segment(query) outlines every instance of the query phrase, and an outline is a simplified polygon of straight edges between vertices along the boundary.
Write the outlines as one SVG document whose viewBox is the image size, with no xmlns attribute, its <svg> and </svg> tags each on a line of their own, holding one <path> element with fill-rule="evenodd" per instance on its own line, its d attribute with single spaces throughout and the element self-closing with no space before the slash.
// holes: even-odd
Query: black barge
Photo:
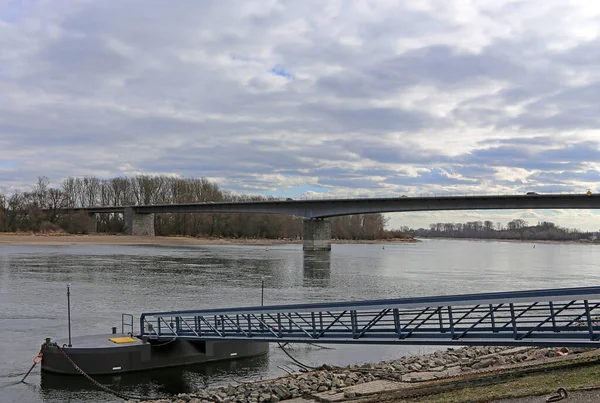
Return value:
<svg viewBox="0 0 600 403">
<path fill-rule="evenodd" d="M 68 340 L 47 341 L 43 346 L 42 371 L 61 374 L 80 374 L 73 364 L 77 365 L 82 371 L 89 375 L 105 375 L 185 365 L 236 359 L 259 356 L 267 353 L 269 349 L 269 342 L 227 341 L 191 341 L 175 338 L 169 341 L 156 341 L 148 340 L 147 336 L 137 337 L 130 334 L 110 334 L 73 337 L 69 348 Z"/>
</svg>

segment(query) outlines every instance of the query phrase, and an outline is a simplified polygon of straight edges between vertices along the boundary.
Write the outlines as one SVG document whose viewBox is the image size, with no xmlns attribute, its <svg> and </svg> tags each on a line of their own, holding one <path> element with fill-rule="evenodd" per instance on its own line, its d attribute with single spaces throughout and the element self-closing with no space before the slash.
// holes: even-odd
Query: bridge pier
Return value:
<svg viewBox="0 0 600 403">
<path fill-rule="evenodd" d="M 318 218 L 314 219 L 306 218 L 303 221 L 303 250 L 308 251 L 327 251 L 331 250 L 331 224 L 329 219 Z"/>
<path fill-rule="evenodd" d="M 154 219 L 154 213 L 146 214 L 141 214 L 135 211 L 135 207 L 126 207 L 124 210 L 124 232 L 126 235 L 145 236 L 155 236 Z"/>
</svg>

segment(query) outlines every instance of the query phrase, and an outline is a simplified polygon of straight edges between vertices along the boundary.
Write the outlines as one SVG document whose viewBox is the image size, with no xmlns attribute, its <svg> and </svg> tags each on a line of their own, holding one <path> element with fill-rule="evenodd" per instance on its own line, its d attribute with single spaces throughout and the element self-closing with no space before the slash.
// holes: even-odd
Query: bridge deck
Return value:
<svg viewBox="0 0 600 403">
<path fill-rule="evenodd" d="M 448 210 L 511 209 L 600 209 L 600 194 L 521 194 L 519 195 L 441 195 L 410 197 L 383 197 L 336 199 L 309 199 L 305 200 L 275 199 L 256 201 L 203 202 L 125 206 L 86 207 L 46 210 L 54 213 L 84 211 L 88 213 L 122 213 L 129 209 L 136 214 L 173 213 L 239 213 L 286 214 L 309 218 L 322 218 L 355 214 L 419 211 Z"/>
<path fill-rule="evenodd" d="M 141 331 L 152 339 L 167 340 L 175 337 L 193 340 L 243 340 L 252 341 L 388 344 L 477 345 L 520 345 L 600 347 L 600 317 L 595 316 L 600 310 L 600 287 L 572 288 L 396 299 L 313 304 L 305 304 L 145 313 L 140 316 Z"/>
</svg>

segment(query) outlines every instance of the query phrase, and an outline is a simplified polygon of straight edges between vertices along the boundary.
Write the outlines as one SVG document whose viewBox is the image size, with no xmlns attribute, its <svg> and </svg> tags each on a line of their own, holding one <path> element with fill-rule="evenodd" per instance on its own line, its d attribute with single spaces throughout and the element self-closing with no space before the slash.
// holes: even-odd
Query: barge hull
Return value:
<svg viewBox="0 0 600 403">
<path fill-rule="evenodd" d="M 61 350 L 88 375 L 105 375 L 171 367 L 192 364 L 204 363 L 260 356 L 267 353 L 269 349 L 269 343 L 265 342 L 230 341 L 189 341 L 176 339 L 172 341 L 157 344 L 145 343 L 137 339 L 131 342 L 123 344 L 116 344 L 110 341 L 116 335 L 99 335 L 73 338 L 72 347 L 68 347 L 58 341 L 45 347 L 42 359 L 42 371 L 61 374 L 76 375 L 80 374 Z"/>
</svg>

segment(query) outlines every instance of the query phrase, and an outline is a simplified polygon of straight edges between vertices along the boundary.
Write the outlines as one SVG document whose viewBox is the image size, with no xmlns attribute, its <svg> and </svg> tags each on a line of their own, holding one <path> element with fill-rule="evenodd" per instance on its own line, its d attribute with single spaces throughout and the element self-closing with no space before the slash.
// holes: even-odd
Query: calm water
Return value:
<svg viewBox="0 0 600 403">
<path fill-rule="evenodd" d="M 165 247 L 143 246 L 56 246 L 34 247 L 0 246 L 0 329 L 3 333 L 0 348 L 0 402 L 35 402 L 122 401 L 97 390 L 84 378 L 46 375 L 35 369 L 24 384 L 17 383 L 29 368 L 45 337 L 62 338 L 67 336 L 66 303 L 66 284 L 71 283 L 72 329 L 74 335 L 108 333 L 113 325 L 120 326 L 120 313 L 139 315 L 142 311 L 259 305 L 261 277 L 265 276 L 265 304 L 352 300 L 594 285 L 600 285 L 600 247 L 591 245 L 561 244 L 528 244 L 500 242 L 434 240 L 413 244 L 356 245 L 334 245 L 330 253 L 303 253 L 300 245 L 256 246 Z M 194 391 L 205 386 L 227 383 L 235 379 L 256 379 L 284 374 L 277 366 L 291 362 L 275 346 L 268 355 L 261 358 L 208 366 L 189 367 L 98 378 L 101 382 L 120 391 L 147 396 Z M 362 346 L 334 345 L 332 349 L 298 345 L 293 347 L 293 356 L 308 364 L 346 364 L 374 361 L 430 351 L 425 347 Z"/>
</svg>

